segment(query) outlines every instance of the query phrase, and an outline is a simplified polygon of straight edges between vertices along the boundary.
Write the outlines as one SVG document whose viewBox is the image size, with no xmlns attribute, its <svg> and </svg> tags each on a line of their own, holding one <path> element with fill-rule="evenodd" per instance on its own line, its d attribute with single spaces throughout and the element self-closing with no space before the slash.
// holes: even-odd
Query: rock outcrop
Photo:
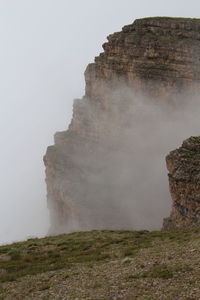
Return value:
<svg viewBox="0 0 200 300">
<path fill-rule="evenodd" d="M 122 31 L 108 36 L 108 43 L 103 44 L 104 52 L 95 58 L 95 63 L 89 64 L 85 74 L 86 80 L 86 95 L 93 99 L 100 99 L 105 97 L 105 88 L 110 86 L 111 81 L 112 83 L 111 88 L 113 88 L 113 83 L 118 85 L 119 83 L 124 82 L 130 86 L 146 92 L 147 94 L 152 93 L 154 97 L 167 94 L 173 90 L 178 91 L 190 83 L 200 79 L 199 66 L 200 68 L 199 55 L 200 29 L 200 20 L 185 19 L 177 18 L 148 18 L 136 20 L 133 24 L 123 27 Z"/>
<path fill-rule="evenodd" d="M 184 141 L 181 147 L 171 152 L 166 158 L 167 167 L 169 172 L 169 182 L 171 195 L 173 202 L 172 210 L 169 218 L 164 219 L 163 229 L 172 229 L 187 228 L 191 227 L 200 226 L 200 137 L 191 137 Z"/>
<path fill-rule="evenodd" d="M 136 20 L 133 24 L 125 26 L 121 31 L 108 36 L 108 42 L 103 45 L 104 52 L 95 58 L 95 62 L 88 65 L 85 74 L 86 88 L 84 97 L 74 101 L 72 121 L 67 131 L 55 133 L 55 145 L 48 147 L 44 160 L 46 168 L 47 196 L 51 219 L 51 233 L 96 228 L 134 228 L 134 223 L 132 219 L 132 207 L 130 203 L 134 197 L 134 191 L 132 187 L 134 179 L 133 171 L 136 167 L 131 160 L 134 149 L 134 142 L 130 134 L 133 127 L 132 120 L 139 117 L 134 114 L 132 107 L 132 93 L 153 99 L 157 99 L 161 102 L 170 100 L 172 95 L 177 94 L 185 88 L 200 82 L 200 61 L 199 57 L 200 45 L 200 20 L 175 18 L 148 18 Z M 123 175 L 128 168 L 128 175 Z M 120 181 L 119 177 L 124 177 Z"/>
</svg>

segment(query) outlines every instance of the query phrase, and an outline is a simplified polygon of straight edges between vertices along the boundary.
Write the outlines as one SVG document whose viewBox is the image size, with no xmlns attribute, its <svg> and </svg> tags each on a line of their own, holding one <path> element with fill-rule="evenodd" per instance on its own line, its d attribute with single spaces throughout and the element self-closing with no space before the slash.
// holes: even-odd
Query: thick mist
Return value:
<svg viewBox="0 0 200 300">
<path fill-rule="evenodd" d="M 165 162 L 165 158 L 168 153 L 181 145 L 183 140 L 191 136 L 200 134 L 199 127 L 200 101 L 198 87 L 194 86 L 184 90 L 181 93 L 168 95 L 167 99 L 161 97 L 157 99 L 155 99 L 121 86 L 114 91 L 109 97 L 111 101 L 111 113 L 109 113 L 109 123 L 112 128 L 109 128 L 112 137 L 109 136 L 109 142 L 115 150 L 106 161 L 105 171 L 103 173 L 104 178 L 112 178 L 112 196 L 108 200 L 112 201 L 116 207 L 118 205 L 121 212 L 121 218 L 125 218 L 125 220 L 116 221 L 116 227 L 120 227 L 120 224 L 125 224 L 125 227 L 137 229 L 160 229 L 162 226 L 163 218 L 169 215 L 172 202 L 169 192 L 167 171 Z M 106 183 L 110 179 L 104 179 Z M 119 109 L 119 113 L 115 112 Z M 112 174 L 110 177 L 110 169 Z"/>
<path fill-rule="evenodd" d="M 84 114 L 74 114 L 73 123 L 77 124 L 75 134 L 71 131 L 72 139 L 68 139 L 57 147 L 55 161 L 49 157 L 51 166 L 55 164 L 53 171 L 48 172 L 49 198 L 51 217 L 51 234 L 66 232 L 96 229 L 161 229 L 164 218 L 169 216 L 172 202 L 170 196 L 165 158 L 168 153 L 181 145 L 183 140 L 193 135 L 199 135 L 199 123 L 200 103 L 198 86 L 189 87 L 180 93 L 160 94 L 160 98 L 149 97 L 148 92 L 144 93 L 123 85 L 112 87 L 110 89 L 106 88 L 99 101 L 85 97 L 76 103 L 84 108 Z M 80 137 L 84 137 L 74 146 L 74 140 Z M 155 82 L 155 90 L 160 87 Z"/>
</svg>

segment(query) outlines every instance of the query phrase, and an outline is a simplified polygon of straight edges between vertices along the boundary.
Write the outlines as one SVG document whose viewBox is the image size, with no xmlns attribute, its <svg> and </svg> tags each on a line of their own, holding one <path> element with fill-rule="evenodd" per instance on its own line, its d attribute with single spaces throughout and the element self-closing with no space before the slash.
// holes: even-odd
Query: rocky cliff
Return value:
<svg viewBox="0 0 200 300">
<path fill-rule="evenodd" d="M 108 42 L 103 45 L 104 52 L 95 58 L 95 62 L 88 65 L 85 74 L 86 87 L 84 97 L 74 101 L 72 121 L 67 131 L 55 133 L 55 145 L 48 147 L 44 160 L 46 168 L 47 196 L 51 219 L 51 233 L 96 228 L 135 228 L 135 222 L 132 215 L 133 210 L 137 210 L 137 201 L 145 203 L 146 199 L 141 199 L 135 195 L 135 184 L 145 190 L 145 180 L 135 176 L 135 170 L 141 166 L 140 158 L 133 160 L 136 143 L 133 134 L 136 122 L 141 122 L 141 115 L 136 113 L 135 98 L 141 99 L 141 102 L 148 101 L 168 102 L 175 99 L 175 96 L 185 89 L 198 83 L 200 79 L 200 61 L 199 57 L 200 45 L 200 20 L 175 18 L 147 18 L 136 20 L 133 24 L 123 27 L 122 31 L 108 36 Z M 157 210 L 153 208 L 149 212 L 142 208 L 135 218 L 141 218 L 144 213 L 144 220 L 150 217 L 152 224 Z M 141 126 L 141 136 L 147 144 L 149 137 L 145 131 L 145 121 L 143 130 Z M 143 170 L 143 174 L 153 178 L 149 171 L 150 167 Z M 152 161 L 154 161 L 154 153 L 149 149 Z M 140 152 L 140 146 L 136 150 Z"/>
<path fill-rule="evenodd" d="M 200 137 L 191 137 L 184 141 L 181 147 L 171 152 L 166 158 L 167 167 L 169 172 L 169 182 L 171 195 L 173 202 L 172 210 L 169 218 L 164 219 L 163 229 L 175 229 L 192 227 L 196 226 L 200 226 Z"/>
</svg>

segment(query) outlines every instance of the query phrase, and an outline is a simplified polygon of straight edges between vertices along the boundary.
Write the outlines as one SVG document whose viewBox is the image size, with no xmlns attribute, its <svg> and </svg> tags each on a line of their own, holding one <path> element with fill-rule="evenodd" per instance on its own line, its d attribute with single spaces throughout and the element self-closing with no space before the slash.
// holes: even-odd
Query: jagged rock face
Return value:
<svg viewBox="0 0 200 300">
<path fill-rule="evenodd" d="M 143 89 L 147 94 L 152 93 L 154 97 L 167 94 L 174 89 L 175 91 L 181 89 L 189 83 L 200 79 L 199 66 L 200 66 L 199 57 L 200 27 L 200 20 L 163 18 L 149 18 L 136 20 L 133 24 L 125 26 L 121 31 L 108 36 L 108 43 L 103 44 L 104 52 L 95 58 L 95 63 L 89 64 L 86 70 L 86 95 L 93 99 L 100 99 L 104 96 L 106 87 L 110 86 L 111 81 L 113 85 L 123 82 L 140 90 Z"/>
<path fill-rule="evenodd" d="M 199 84 L 200 76 L 200 62 L 199 58 L 200 42 L 200 20 L 165 18 L 149 18 L 145 19 L 138 19 L 133 24 L 123 27 L 122 31 L 108 36 L 108 42 L 103 45 L 104 51 L 96 58 L 94 63 L 89 64 L 85 72 L 86 90 L 85 98 L 80 101 L 75 101 L 74 106 L 74 116 L 70 126 L 70 130 L 82 135 L 95 137 L 104 135 L 108 127 L 106 123 L 95 119 L 98 117 L 94 110 L 99 106 L 103 113 L 104 119 L 109 118 L 109 112 L 113 115 L 115 104 L 115 100 L 111 101 L 111 95 L 115 89 L 125 85 L 136 92 L 137 91 L 160 101 L 166 101 L 170 99 L 172 94 L 176 94 L 192 85 L 194 89 L 195 83 Z M 107 126 L 106 129 L 98 126 L 99 124 Z M 124 105 L 123 101 L 116 106 Z M 120 119 L 120 116 L 115 117 Z"/>
<path fill-rule="evenodd" d="M 200 62 L 199 58 L 200 42 L 200 20 L 164 18 L 149 18 L 137 20 L 132 24 L 124 27 L 121 32 L 114 33 L 108 37 L 108 43 L 103 44 L 104 52 L 95 58 L 95 62 L 88 65 L 85 73 L 86 87 L 85 97 L 74 101 L 72 121 L 67 131 L 56 133 L 55 138 L 55 145 L 48 147 L 44 160 L 46 168 L 47 196 L 51 219 L 51 233 L 55 233 L 78 230 L 110 228 L 134 228 L 134 223 L 132 219 L 132 212 L 133 206 L 128 206 L 135 194 L 132 185 L 134 177 L 132 170 L 136 169 L 131 159 L 134 148 L 134 142 L 128 143 L 131 139 L 130 132 L 133 127 L 132 120 L 138 117 L 133 114 L 132 94 L 147 95 L 160 101 L 168 100 L 174 94 L 200 80 Z M 123 176 L 123 180 L 119 182 L 117 174 L 121 174 L 127 167 L 129 176 Z"/>
<path fill-rule="evenodd" d="M 185 140 L 180 148 L 173 151 L 169 154 L 166 158 L 167 167 L 169 172 L 169 183 L 171 195 L 173 203 L 172 210 L 169 218 L 164 219 L 163 229 L 175 229 L 192 227 L 196 226 L 200 226 L 200 137 L 190 137 L 189 139 Z"/>
</svg>

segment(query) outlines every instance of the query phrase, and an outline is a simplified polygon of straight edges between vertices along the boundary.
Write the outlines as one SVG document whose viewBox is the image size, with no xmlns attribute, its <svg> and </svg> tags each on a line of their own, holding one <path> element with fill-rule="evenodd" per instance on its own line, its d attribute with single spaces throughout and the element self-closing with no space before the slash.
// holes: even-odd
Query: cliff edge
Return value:
<svg viewBox="0 0 200 300">
<path fill-rule="evenodd" d="M 135 99 L 141 99 L 141 103 L 151 101 L 160 103 L 174 101 L 175 96 L 187 88 L 193 87 L 200 81 L 200 61 L 199 57 L 200 45 L 200 20 L 176 18 L 155 17 L 135 20 L 133 24 L 124 26 L 122 30 L 108 36 L 108 42 L 103 45 L 104 52 L 95 58 L 95 62 L 88 65 L 85 74 L 86 87 L 84 98 L 74 100 L 72 121 L 67 131 L 55 133 L 55 145 L 48 147 L 44 160 L 46 168 L 47 198 L 51 221 L 51 233 L 67 232 L 77 230 L 112 228 L 135 228 L 137 222 L 133 219 L 132 212 L 136 211 L 135 218 L 141 219 L 142 215 L 148 224 L 151 219 L 152 228 L 156 228 L 154 221 L 158 214 L 154 206 L 154 202 L 150 203 L 151 209 L 145 211 L 145 202 L 149 199 L 142 199 L 135 195 L 135 187 L 133 183 L 145 190 L 145 173 L 149 178 L 154 176 L 150 173 L 150 165 L 143 172 L 143 177 L 137 177 L 135 170 L 140 167 L 140 159 L 132 160 L 135 150 L 136 140 L 132 134 L 135 129 L 135 120 L 141 123 L 140 116 L 135 108 Z M 137 213 L 137 201 L 143 203 L 143 207 Z M 144 140 L 150 138 L 145 133 L 142 128 L 141 136 Z M 152 162 L 155 157 L 152 151 Z M 140 146 L 136 149 L 140 153 Z M 161 218 L 165 212 L 161 211 Z"/>
<path fill-rule="evenodd" d="M 181 147 L 175 150 L 170 152 L 166 159 L 167 166 L 169 173 L 169 183 L 171 195 L 173 203 L 172 210 L 169 218 L 164 219 L 163 228 L 167 230 L 174 229 L 194 227 L 200 227 L 200 137 L 191 137 L 184 141 Z"/>
</svg>

